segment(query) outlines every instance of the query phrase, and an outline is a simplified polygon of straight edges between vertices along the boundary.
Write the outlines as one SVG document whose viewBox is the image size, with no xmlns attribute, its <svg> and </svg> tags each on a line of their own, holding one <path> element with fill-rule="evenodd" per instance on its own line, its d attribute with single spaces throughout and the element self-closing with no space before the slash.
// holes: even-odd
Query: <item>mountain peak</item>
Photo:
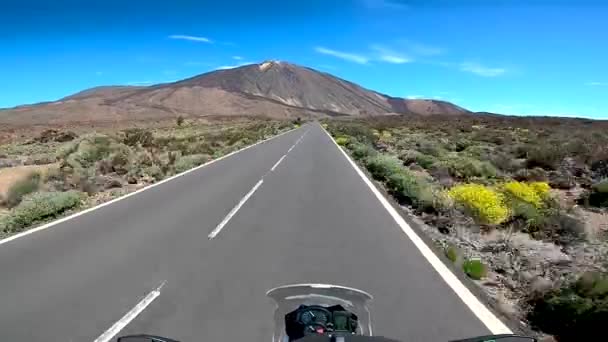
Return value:
<svg viewBox="0 0 608 342">
<path fill-rule="evenodd" d="M 179 81 L 146 87 L 105 87 L 90 89 L 55 102 L 30 106 L 1 112 L 0 123 L 6 122 L 35 124 L 49 121 L 64 122 L 117 120 L 137 118 L 146 120 L 170 117 L 177 115 L 198 116 L 214 115 L 219 116 L 242 115 L 265 116 L 279 118 L 303 116 L 372 116 L 390 114 L 419 114 L 423 115 L 444 114 L 460 115 L 469 111 L 448 102 L 429 100 L 409 100 L 389 96 L 367 89 L 348 81 L 314 69 L 278 60 L 267 60 L 260 63 L 247 65 L 231 69 L 214 71 Z"/>
<path fill-rule="evenodd" d="M 274 66 L 282 66 L 280 65 L 284 62 L 281 61 L 275 60 L 268 60 L 259 64 L 259 68 L 261 71 L 265 71 Z"/>
</svg>

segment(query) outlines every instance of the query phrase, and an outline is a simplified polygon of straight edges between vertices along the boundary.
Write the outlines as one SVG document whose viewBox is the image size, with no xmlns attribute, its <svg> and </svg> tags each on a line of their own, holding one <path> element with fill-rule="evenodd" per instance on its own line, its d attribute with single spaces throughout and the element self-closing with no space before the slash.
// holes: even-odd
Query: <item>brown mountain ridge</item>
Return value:
<svg viewBox="0 0 608 342">
<path fill-rule="evenodd" d="M 418 114 L 422 115 L 445 114 L 457 115 L 470 112 L 449 102 L 433 100 L 412 100 L 388 96 L 368 89 L 326 73 L 286 62 L 267 61 L 259 64 L 253 64 L 226 70 L 217 70 L 179 81 L 145 87 L 127 86 L 107 86 L 91 88 L 56 101 L 0 110 L 0 124 L 10 126 L 116 122 L 139 120 L 160 120 L 180 115 L 187 116 L 222 116 L 247 115 L 277 118 L 338 116 L 371 116 L 391 114 Z"/>
</svg>

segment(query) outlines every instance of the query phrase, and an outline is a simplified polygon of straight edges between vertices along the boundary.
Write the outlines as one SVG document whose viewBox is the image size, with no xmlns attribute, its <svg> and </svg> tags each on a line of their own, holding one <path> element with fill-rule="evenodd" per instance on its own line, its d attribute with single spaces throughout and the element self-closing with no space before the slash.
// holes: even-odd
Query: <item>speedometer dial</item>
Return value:
<svg viewBox="0 0 608 342">
<path fill-rule="evenodd" d="M 319 324 L 326 325 L 329 319 L 326 312 L 320 310 L 316 310 L 312 309 L 314 310 L 307 310 L 302 313 L 300 317 L 301 324 L 302 323 L 306 325 L 313 324 Z"/>
</svg>

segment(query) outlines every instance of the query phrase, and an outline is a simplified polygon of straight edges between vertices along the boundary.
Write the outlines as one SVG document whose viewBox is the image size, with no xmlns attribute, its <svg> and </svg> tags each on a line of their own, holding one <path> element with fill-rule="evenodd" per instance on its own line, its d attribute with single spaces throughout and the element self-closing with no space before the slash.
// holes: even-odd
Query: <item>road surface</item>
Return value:
<svg viewBox="0 0 608 342">
<path fill-rule="evenodd" d="M 318 124 L 310 124 L 135 195 L 51 227 L 0 245 L 0 334 L 3 341 L 100 341 L 122 327 L 122 334 L 147 332 L 184 341 L 268 341 L 272 334 L 273 305 L 264 293 L 272 287 L 292 283 L 331 283 L 363 289 L 375 297 L 371 309 L 376 334 L 408 341 L 439 341 L 489 333 L 488 329 L 450 288 L 399 227 L 342 153 Z M 148 306 L 125 321 L 121 319 L 146 297 Z"/>
</svg>

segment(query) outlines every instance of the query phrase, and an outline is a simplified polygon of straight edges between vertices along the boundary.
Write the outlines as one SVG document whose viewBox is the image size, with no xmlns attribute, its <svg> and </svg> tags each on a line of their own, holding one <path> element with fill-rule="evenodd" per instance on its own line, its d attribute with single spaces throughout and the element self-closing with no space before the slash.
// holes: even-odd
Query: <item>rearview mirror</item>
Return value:
<svg viewBox="0 0 608 342">
<path fill-rule="evenodd" d="M 454 342 L 536 342 L 535 338 L 531 337 L 509 334 L 503 334 L 501 335 L 491 335 L 483 336 L 451 341 Z"/>
<path fill-rule="evenodd" d="M 150 335 L 129 335 L 131 336 L 127 336 L 119 337 L 117 342 L 180 342 L 178 341 L 163 337 Z"/>
</svg>

